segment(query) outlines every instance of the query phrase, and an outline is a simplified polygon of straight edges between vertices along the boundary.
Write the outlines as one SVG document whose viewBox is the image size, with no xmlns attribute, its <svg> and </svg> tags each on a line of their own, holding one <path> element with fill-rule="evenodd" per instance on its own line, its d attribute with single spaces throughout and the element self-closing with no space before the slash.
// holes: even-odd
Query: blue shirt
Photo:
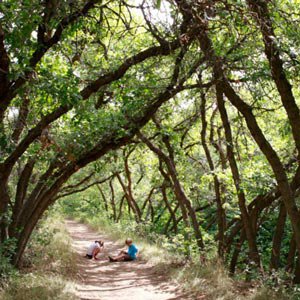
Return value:
<svg viewBox="0 0 300 300">
<path fill-rule="evenodd" d="M 127 252 L 129 256 L 133 259 L 136 259 L 136 255 L 138 251 L 138 248 L 133 244 L 132 244 L 128 247 L 128 251 Z"/>
</svg>

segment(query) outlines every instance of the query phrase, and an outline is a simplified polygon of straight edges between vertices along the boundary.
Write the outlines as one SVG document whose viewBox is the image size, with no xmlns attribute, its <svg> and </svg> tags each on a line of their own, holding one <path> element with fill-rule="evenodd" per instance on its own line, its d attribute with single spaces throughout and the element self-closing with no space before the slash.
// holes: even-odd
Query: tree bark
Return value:
<svg viewBox="0 0 300 300">
<path fill-rule="evenodd" d="M 175 220 L 170 216 L 167 223 L 166 224 L 164 230 L 164 234 L 168 235 L 168 232 L 171 221 L 173 221 L 173 225 L 170 230 L 170 231 L 174 231 L 175 235 L 178 231 L 178 226 L 177 228 L 178 223 L 178 219 L 177 221 L 175 217 Z M 174 210 L 174 214 L 176 218 L 176 213 L 179 207 L 179 203 L 177 202 L 175 207 Z"/>
<path fill-rule="evenodd" d="M 19 113 L 14 130 L 12 134 L 12 139 L 15 144 L 19 141 L 20 136 L 27 122 L 26 122 L 29 111 L 29 107 L 30 101 L 28 96 L 25 92 L 22 103 L 19 110 Z"/>
<path fill-rule="evenodd" d="M 169 156 L 166 155 L 143 135 L 139 131 L 138 137 L 155 153 L 165 162 L 173 184 L 175 194 L 177 199 L 181 206 L 183 214 L 187 210 L 189 214 L 193 228 L 197 243 L 199 249 L 202 250 L 204 247 L 202 236 L 197 219 L 195 211 L 191 204 L 190 200 L 187 197 L 181 185 L 177 175 L 177 172 L 174 161 L 172 160 L 173 154 L 173 150 L 172 152 L 171 146 L 168 142 L 164 141 L 167 145 Z"/>
<path fill-rule="evenodd" d="M 7 228 L 9 223 L 8 220 L 8 206 L 10 201 L 10 197 L 8 191 L 8 186 L 7 181 L 2 179 L 3 175 L 5 176 L 0 169 L 0 200 L 1 198 L 0 205 L 0 238 L 1 243 L 5 241 L 7 239 L 8 235 L 8 230 Z"/>
<path fill-rule="evenodd" d="M 99 191 L 104 203 L 104 207 L 106 212 L 108 213 L 109 209 L 108 210 L 108 205 L 107 200 L 101 187 L 98 183 L 97 185 L 96 185 Z"/>
<path fill-rule="evenodd" d="M 273 24 L 268 7 L 268 1 L 260 0 L 247 0 L 252 15 L 260 28 L 265 48 L 265 54 L 268 60 L 271 71 L 272 77 L 274 81 L 281 98 L 281 101 L 286 111 L 292 130 L 293 137 L 298 151 L 298 159 L 300 159 L 300 112 L 293 94 L 291 85 L 285 73 L 282 59 L 280 57 L 280 50 L 277 44 L 277 38 L 273 26 Z"/>
<path fill-rule="evenodd" d="M 148 122 L 151 117 L 162 104 L 184 89 L 185 82 L 201 62 L 200 61 L 191 68 L 191 71 L 186 73 L 179 77 L 179 66 L 176 67 L 170 83 L 165 90 L 145 103 L 144 109 L 133 115 L 124 115 L 124 122 L 115 130 L 107 132 L 97 140 L 92 148 L 82 152 L 80 156 L 71 161 L 65 160 L 60 164 L 59 159 L 50 165 L 45 173 L 39 179 L 31 191 L 24 199 L 21 210 L 16 219 L 16 228 L 20 229 L 18 233 L 18 249 L 13 261 L 18 264 L 30 235 L 35 225 L 46 209 L 57 199 L 57 195 L 65 183 L 76 171 L 99 158 L 108 152 L 128 143 L 137 131 Z M 0 167 L 0 196 L 1 200 L 0 207 L 0 212 L 2 219 L 7 212 L 8 203 L 15 203 L 10 201 L 7 187 L 9 178 L 15 165 L 48 125 L 58 119 L 72 108 L 72 104 L 66 104 L 59 107 L 38 121 L 35 125 L 19 143 L 13 151 L 7 155 Z M 37 48 L 29 59 L 28 67 L 30 67 L 29 73 L 23 74 L 14 81 L 14 85 L 0 105 L 0 114 L 2 118 L 9 103 L 15 96 L 20 88 L 28 81 L 28 77 L 35 67 L 41 60 L 44 54 L 54 45 L 59 42 L 64 28 L 82 16 L 87 15 L 89 10 L 93 8 L 98 1 L 92 0 L 86 2 L 80 10 L 62 18 L 51 36 L 45 36 L 45 23 L 38 27 Z M 80 93 L 83 100 L 87 99 L 101 87 L 119 79 L 133 66 L 138 64 L 153 56 L 168 55 L 183 45 L 180 37 L 170 42 L 165 42 L 158 46 L 151 47 L 124 60 L 118 68 L 103 75 L 88 84 Z M 189 23 L 185 23 L 180 29 L 183 34 L 187 34 L 190 43 L 193 39 L 193 32 L 186 32 Z M 3 237 L 7 228 L 6 223 L 3 232 Z M 5 56 L 1 55 L 0 60 Z"/>
<path fill-rule="evenodd" d="M 290 273 L 292 273 L 292 272 L 294 268 L 295 262 L 296 248 L 296 244 L 295 239 L 293 234 L 290 241 L 290 245 L 288 254 L 286 264 L 286 271 Z"/>
<path fill-rule="evenodd" d="M 295 269 L 293 281 L 294 284 L 299 284 L 300 282 L 300 262 L 299 253 L 297 253 L 297 257 L 295 267 Z"/>
<path fill-rule="evenodd" d="M 221 190 L 220 192 L 221 187 L 219 179 L 216 173 L 214 164 L 206 139 L 207 124 L 206 117 L 206 95 L 201 91 L 201 100 L 200 109 L 202 126 L 201 133 L 201 140 L 202 146 L 204 150 L 210 170 L 213 175 L 214 183 L 214 190 L 216 199 L 217 209 L 217 213 L 218 233 L 217 235 L 219 243 L 218 244 L 218 252 L 219 256 L 223 258 L 224 254 L 225 240 L 225 229 L 226 225 L 225 221 L 226 219 L 225 212 L 223 208 L 222 198 L 221 195 Z"/>
<path fill-rule="evenodd" d="M 281 244 L 284 234 L 284 229 L 286 220 L 286 216 L 287 216 L 285 207 L 283 203 L 281 203 L 277 222 L 273 238 L 272 255 L 271 253 L 270 269 L 274 269 L 276 270 L 279 268 L 280 264 L 280 256 Z"/>
<path fill-rule="evenodd" d="M 25 71 L 25 74 L 20 75 L 16 80 L 9 85 L 7 79 L 4 81 L 6 89 L 1 93 L 0 90 L 0 123 L 2 123 L 4 116 L 6 110 L 11 102 L 15 97 L 19 88 L 23 86 L 30 78 L 33 73 L 35 68 L 40 61 L 48 50 L 58 43 L 61 39 L 64 29 L 71 24 L 75 22 L 81 17 L 87 15 L 90 10 L 94 8 L 96 4 L 102 0 L 88 0 L 81 9 L 67 15 L 61 20 L 57 26 L 53 35 L 49 40 L 45 40 L 44 36 L 46 27 L 40 26 L 38 28 L 38 41 L 36 49 L 33 53 L 31 57 L 27 66 L 28 71 Z M 4 35 L 1 34 L 3 31 L 1 26 L 0 31 L 0 53 L 2 58 L 6 52 L 1 53 L 1 45 L 4 41 Z M 2 83 L 1 77 L 0 82 Z"/>
<path fill-rule="evenodd" d="M 117 218 L 117 222 L 119 222 L 122 216 L 122 211 L 124 210 L 122 210 L 124 202 L 125 196 L 126 195 L 123 195 L 120 201 L 119 210 L 119 212 Z"/>
<path fill-rule="evenodd" d="M 229 270 L 230 275 L 232 276 L 235 274 L 236 266 L 238 262 L 238 258 L 241 251 L 241 249 L 246 237 L 245 232 L 243 229 L 240 234 L 240 236 L 239 240 L 235 246 L 235 248 L 234 248 L 230 263 Z"/>
<path fill-rule="evenodd" d="M 117 219 L 116 209 L 115 200 L 115 194 L 113 185 L 112 181 L 114 180 L 112 178 L 109 182 L 109 184 L 111 192 L 111 199 L 112 213 L 113 211 L 112 216 L 112 218 L 115 223 Z"/>
<path fill-rule="evenodd" d="M 235 186 L 237 192 L 239 207 L 241 212 L 241 216 L 247 240 L 249 247 L 249 256 L 252 261 L 258 266 L 260 266 L 260 259 L 259 254 L 256 243 L 256 239 L 253 227 L 252 226 L 248 210 L 246 204 L 246 200 L 245 195 L 241 187 L 241 183 L 240 176 L 237 164 L 233 150 L 233 142 L 231 129 L 225 105 L 223 98 L 223 93 L 219 85 L 217 84 L 216 88 L 218 108 L 220 113 L 225 133 L 227 144 L 227 154 Z"/>
<path fill-rule="evenodd" d="M 173 229 L 176 234 L 178 231 L 176 219 L 175 211 L 173 211 L 173 210 L 170 203 L 169 202 L 166 191 L 167 187 L 166 183 L 165 181 L 161 187 L 162 197 L 162 198 L 167 208 L 170 215 L 170 219 L 172 220 L 173 224 Z"/>
<path fill-rule="evenodd" d="M 122 188 L 126 199 L 129 207 L 131 208 L 134 213 L 136 221 L 137 223 L 141 222 L 141 212 L 135 200 L 135 199 L 132 198 L 132 194 L 128 192 L 128 186 L 126 186 L 124 182 L 119 173 L 116 174 L 118 175 L 116 175 Z"/>
<path fill-rule="evenodd" d="M 9 228 L 9 236 L 13 238 L 16 234 L 15 230 L 19 230 L 18 229 L 16 225 L 23 207 L 25 198 L 26 196 L 29 183 L 33 170 L 34 166 L 36 162 L 34 159 L 30 159 L 24 167 L 21 173 L 17 186 L 17 188 L 14 205 L 12 209 L 12 213 L 11 222 Z"/>
<path fill-rule="evenodd" d="M 221 58 L 216 55 L 212 45 L 212 43 L 207 33 L 207 24 L 198 16 L 193 16 L 193 11 L 190 6 L 186 1 L 175 0 L 185 18 L 190 20 L 192 19 L 199 25 L 199 31 L 198 38 L 202 52 L 203 52 L 207 61 L 212 65 L 213 69 L 214 77 L 221 92 L 225 94 L 228 99 L 238 110 L 244 117 L 250 132 L 260 149 L 263 153 L 271 166 L 280 190 L 288 214 L 291 221 L 296 241 L 298 251 L 300 252 L 300 221 L 299 212 L 295 202 L 294 194 L 289 184 L 288 178 L 283 166 L 276 152 L 266 138 L 258 124 L 254 115 L 253 116 L 252 108 L 241 99 L 234 90 L 226 77 L 224 72 Z"/>
</svg>

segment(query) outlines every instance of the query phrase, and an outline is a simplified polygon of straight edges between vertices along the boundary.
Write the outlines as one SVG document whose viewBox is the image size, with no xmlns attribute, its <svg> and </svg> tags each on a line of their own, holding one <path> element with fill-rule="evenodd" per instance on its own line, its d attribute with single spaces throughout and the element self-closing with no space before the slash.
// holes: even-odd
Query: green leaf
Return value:
<svg viewBox="0 0 300 300">
<path fill-rule="evenodd" d="M 157 0 L 156 3 L 156 5 L 155 5 L 157 9 L 160 9 L 162 0 Z"/>
</svg>

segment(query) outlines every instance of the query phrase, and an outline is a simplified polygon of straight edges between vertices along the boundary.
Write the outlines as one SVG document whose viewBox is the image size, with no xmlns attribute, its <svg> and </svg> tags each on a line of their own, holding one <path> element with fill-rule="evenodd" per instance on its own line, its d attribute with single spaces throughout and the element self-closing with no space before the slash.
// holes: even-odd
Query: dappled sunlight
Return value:
<svg viewBox="0 0 300 300">
<path fill-rule="evenodd" d="M 261 1 L 141 0 L 48 0 L 38 1 L 0 0 L 0 300 L 3 292 L 8 300 L 62 300 L 67 299 L 98 300 L 170 300 L 181 299 L 230 300 L 300 300 L 300 0 Z"/>
<path fill-rule="evenodd" d="M 76 285 L 76 295 L 83 299 L 113 299 L 132 300 L 133 298 L 137 300 L 163 300 L 188 299 L 196 299 L 195 297 L 186 295 L 182 293 L 177 285 L 168 281 L 166 277 L 156 270 L 151 263 L 148 263 L 139 257 L 137 261 L 110 263 L 107 258 L 109 254 L 115 255 L 124 247 L 118 243 L 111 241 L 107 235 L 94 232 L 85 225 L 69 220 L 65 222 L 73 240 L 73 249 L 77 252 L 78 278 Z M 98 239 L 104 240 L 104 251 L 98 255 L 99 261 L 85 259 L 84 255 L 89 243 Z"/>
</svg>

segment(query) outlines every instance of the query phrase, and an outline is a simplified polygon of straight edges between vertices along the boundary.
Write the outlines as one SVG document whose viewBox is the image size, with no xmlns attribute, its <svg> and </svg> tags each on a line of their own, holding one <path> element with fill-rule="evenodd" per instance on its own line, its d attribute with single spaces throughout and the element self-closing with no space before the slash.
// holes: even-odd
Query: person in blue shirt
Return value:
<svg viewBox="0 0 300 300">
<path fill-rule="evenodd" d="M 125 243 L 128 247 L 127 251 L 123 250 L 116 256 L 115 257 L 109 256 L 109 260 L 110 262 L 125 261 L 132 261 L 136 259 L 137 257 L 138 249 L 133 242 L 131 238 L 127 238 L 125 242 Z"/>
</svg>

